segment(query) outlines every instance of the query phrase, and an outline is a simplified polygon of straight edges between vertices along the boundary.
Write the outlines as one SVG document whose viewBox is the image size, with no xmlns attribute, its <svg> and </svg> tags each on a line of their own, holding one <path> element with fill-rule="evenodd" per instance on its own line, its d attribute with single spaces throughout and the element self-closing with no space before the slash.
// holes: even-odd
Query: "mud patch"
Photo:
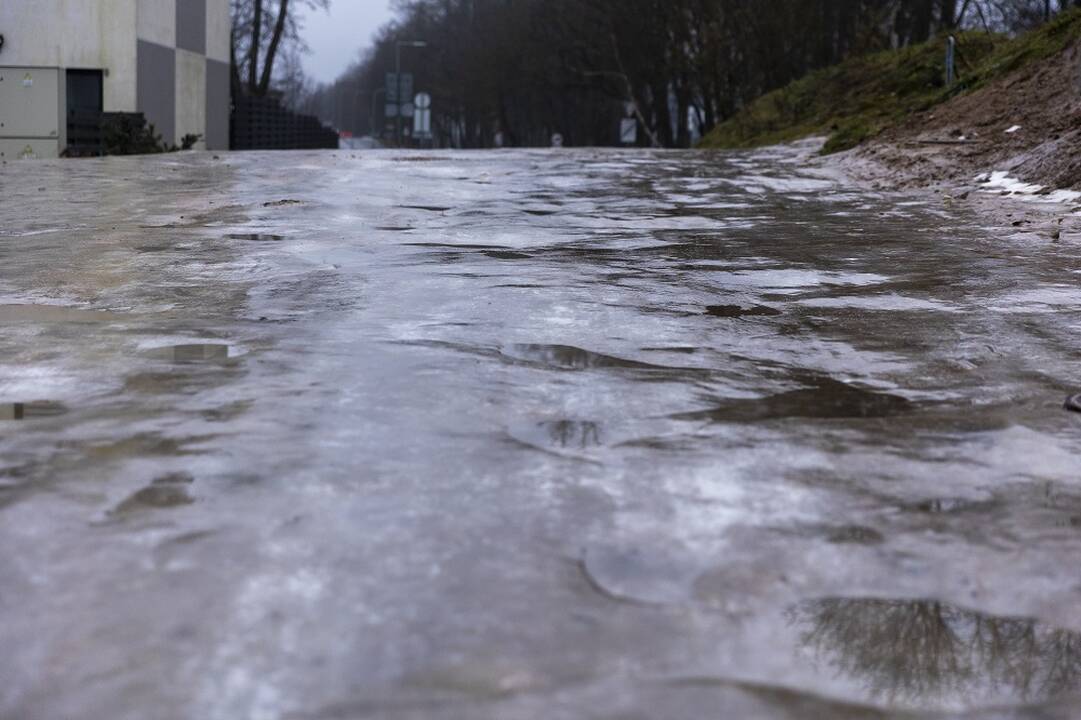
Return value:
<svg viewBox="0 0 1081 720">
<path fill-rule="evenodd" d="M 828 533 L 827 538 L 828 542 L 835 544 L 876 545 L 883 543 L 885 539 L 881 533 L 869 527 L 857 525 L 849 525 L 831 528 Z"/>
<path fill-rule="evenodd" d="M 225 236 L 227 240 L 232 240 L 254 242 L 280 242 L 284 240 L 284 236 L 275 234 L 251 233 L 233 233 Z"/>
<path fill-rule="evenodd" d="M 582 349 L 575 346 L 531 344 L 510 345 L 501 352 L 506 359 L 535 363 L 556 369 L 566 370 L 611 369 L 663 370 L 669 369 L 657 365 L 615 357 Z"/>
<path fill-rule="evenodd" d="M 532 258 L 533 256 L 525 253 L 503 250 L 486 250 L 481 252 L 482 254 L 491 258 L 503 260 L 527 260 Z"/>
<path fill-rule="evenodd" d="M 123 501 L 107 514 L 111 517 L 123 517 L 146 511 L 168 509 L 194 504 L 194 499 L 184 486 L 176 483 L 156 484 L 141 489 Z"/>
<path fill-rule="evenodd" d="M 736 305 L 713 305 L 706 308 L 705 314 L 710 316 L 724 318 L 761 317 L 771 317 L 783 315 L 781 311 L 771 307 L 759 305 L 754 305 L 747 307 Z"/>
<path fill-rule="evenodd" d="M 915 403 L 901 396 L 867 390 L 842 382 L 822 377 L 811 387 L 786 392 L 760 399 L 730 401 L 713 409 L 674 415 L 673 419 L 709 421 L 721 423 L 792 418 L 831 419 L 862 419 L 885 418 L 913 411 Z"/>
<path fill-rule="evenodd" d="M 443 213 L 452 210 L 453 208 L 446 206 L 413 205 L 401 205 L 400 208 L 404 209 L 417 210 L 435 213 Z"/>
</svg>

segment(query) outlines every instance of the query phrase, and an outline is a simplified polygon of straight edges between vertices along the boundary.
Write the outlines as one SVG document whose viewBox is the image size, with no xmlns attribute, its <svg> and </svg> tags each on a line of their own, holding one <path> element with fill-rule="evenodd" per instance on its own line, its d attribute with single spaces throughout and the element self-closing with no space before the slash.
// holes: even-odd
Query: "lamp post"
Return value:
<svg viewBox="0 0 1081 720">
<path fill-rule="evenodd" d="M 402 144 L 402 109 L 404 105 L 402 94 L 401 51 L 402 47 L 422 48 L 427 47 L 426 41 L 397 41 L 396 46 L 396 75 L 398 106 L 398 110 L 396 118 L 396 142 L 400 148 Z"/>
<path fill-rule="evenodd" d="M 386 90 L 385 88 L 377 88 L 372 95 L 372 103 L 369 126 L 370 125 L 369 131 L 373 139 L 380 140 L 383 134 L 381 131 L 377 135 L 376 127 L 377 105 L 377 99 L 381 93 L 385 96 Z"/>
</svg>

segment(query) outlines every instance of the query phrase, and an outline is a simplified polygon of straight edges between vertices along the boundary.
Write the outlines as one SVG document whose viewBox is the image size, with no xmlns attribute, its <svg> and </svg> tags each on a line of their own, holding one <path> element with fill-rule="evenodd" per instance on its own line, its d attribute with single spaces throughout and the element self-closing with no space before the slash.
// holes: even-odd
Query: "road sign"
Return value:
<svg viewBox="0 0 1081 720">
<path fill-rule="evenodd" d="M 427 93 L 421 92 L 416 95 L 414 99 L 415 111 L 413 118 L 414 122 L 413 127 L 413 133 L 416 138 L 421 139 L 427 139 L 431 137 L 431 96 Z"/>
<path fill-rule="evenodd" d="M 418 110 L 414 116 L 414 133 L 417 137 L 426 138 L 431 136 L 431 110 Z"/>
<path fill-rule="evenodd" d="M 399 104 L 399 97 L 404 100 L 413 96 L 413 75 L 409 73 L 402 73 L 400 79 L 400 88 L 401 94 L 399 95 L 399 76 L 395 73 L 386 73 L 386 101 L 388 105 L 392 104 L 395 105 Z"/>
<path fill-rule="evenodd" d="M 402 116 L 406 118 L 410 118 L 414 116 L 414 111 L 415 109 L 413 103 L 407 103 L 401 106 L 401 112 Z"/>
<path fill-rule="evenodd" d="M 637 120 L 633 118 L 622 119 L 620 133 L 620 139 L 621 143 L 629 145 L 637 144 Z"/>
<path fill-rule="evenodd" d="M 387 104 L 385 107 L 385 118 L 396 118 L 398 115 L 398 104 Z"/>
</svg>

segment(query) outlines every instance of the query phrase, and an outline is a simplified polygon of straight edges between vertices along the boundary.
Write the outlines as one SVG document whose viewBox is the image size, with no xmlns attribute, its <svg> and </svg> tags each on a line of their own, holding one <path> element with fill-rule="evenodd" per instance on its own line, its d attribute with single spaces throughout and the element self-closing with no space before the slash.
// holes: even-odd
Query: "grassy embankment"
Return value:
<svg viewBox="0 0 1081 720">
<path fill-rule="evenodd" d="M 959 94 L 969 92 L 1033 63 L 1056 55 L 1081 36 L 1081 9 L 1064 13 L 1043 27 L 1014 39 L 977 32 L 958 34 L 958 82 L 952 89 L 944 86 L 945 36 L 917 46 L 855 58 L 808 75 L 751 103 L 743 111 L 715 128 L 700 144 L 705 148 L 744 148 L 785 142 L 814 135 L 830 136 L 823 150 L 826 154 L 849 149 L 914 113 L 925 111 Z"/>
</svg>

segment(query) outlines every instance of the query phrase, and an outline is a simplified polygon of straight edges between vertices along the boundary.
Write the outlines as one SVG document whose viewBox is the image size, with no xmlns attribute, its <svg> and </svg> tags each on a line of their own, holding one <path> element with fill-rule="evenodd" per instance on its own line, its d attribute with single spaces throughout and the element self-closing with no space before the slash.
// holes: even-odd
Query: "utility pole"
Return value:
<svg viewBox="0 0 1081 720">
<path fill-rule="evenodd" d="M 396 68 L 395 79 L 397 86 L 398 110 L 396 116 L 396 142 L 399 148 L 402 144 L 402 110 L 404 106 L 401 65 L 401 51 L 402 47 L 422 48 L 427 47 L 426 41 L 397 41 L 396 46 Z"/>
<path fill-rule="evenodd" d="M 369 132 L 373 139 L 381 139 L 383 134 L 382 130 L 377 134 L 376 128 L 377 106 L 377 99 L 381 93 L 385 96 L 386 92 L 386 88 L 377 88 L 372 95 L 372 104 L 369 122 Z"/>
</svg>

